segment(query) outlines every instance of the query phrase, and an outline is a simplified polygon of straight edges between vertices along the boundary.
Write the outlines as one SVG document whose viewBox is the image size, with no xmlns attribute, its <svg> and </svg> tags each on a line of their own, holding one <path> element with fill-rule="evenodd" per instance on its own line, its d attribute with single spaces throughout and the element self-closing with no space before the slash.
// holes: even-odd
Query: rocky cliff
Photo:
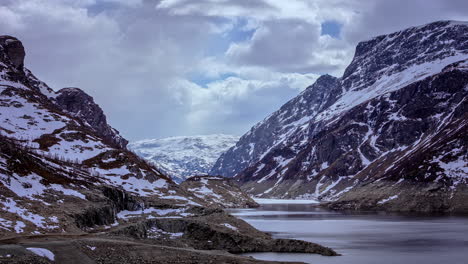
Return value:
<svg viewBox="0 0 468 264">
<path fill-rule="evenodd" d="M 374 209 L 432 211 L 468 211 L 466 199 L 467 160 L 467 148 L 465 135 L 467 130 L 467 96 L 468 22 L 441 21 L 377 37 L 358 44 L 353 60 L 341 78 L 322 76 L 302 93 L 251 129 L 236 145 L 220 157 L 211 173 L 236 177 L 250 193 L 263 197 L 314 198 L 335 202 L 336 208 L 370 208 Z"/>
<path fill-rule="evenodd" d="M 102 213 L 99 224 L 109 224 L 114 222 L 119 208 L 115 207 L 113 199 L 109 199 L 104 192 L 107 187 L 140 197 L 138 205 L 131 206 L 121 205 L 120 210 L 145 207 L 152 203 L 168 203 L 197 204 L 198 197 L 193 196 L 193 202 L 190 194 L 178 187 L 172 180 L 139 157 L 125 149 L 125 141 L 108 125 L 101 109 L 95 104 L 90 96 L 77 89 L 65 89 L 56 93 L 24 67 L 25 52 L 21 42 L 11 36 L 0 36 L 0 212 L 0 232 L 15 233 L 74 231 L 78 230 L 79 226 L 72 224 L 78 221 L 76 216 L 92 212 L 96 214 Z"/>
<path fill-rule="evenodd" d="M 94 129 L 97 134 L 110 144 L 118 148 L 126 148 L 128 141 L 123 138 L 116 129 L 112 128 L 107 122 L 106 117 L 102 109 L 94 101 L 94 99 L 79 88 L 63 88 L 56 93 L 55 101 L 60 108 L 87 124 Z"/>
</svg>

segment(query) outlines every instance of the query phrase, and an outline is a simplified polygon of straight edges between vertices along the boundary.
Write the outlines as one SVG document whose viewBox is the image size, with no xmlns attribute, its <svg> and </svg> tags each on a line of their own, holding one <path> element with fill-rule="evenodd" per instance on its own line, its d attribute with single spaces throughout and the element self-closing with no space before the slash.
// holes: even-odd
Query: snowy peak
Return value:
<svg viewBox="0 0 468 264">
<path fill-rule="evenodd" d="M 210 174 L 217 174 L 229 177 L 233 176 L 259 160 L 276 147 L 286 144 L 290 141 L 301 141 L 305 144 L 310 136 L 318 131 L 329 123 L 334 122 L 341 116 L 351 109 L 372 99 L 398 90 L 410 84 L 441 72 L 446 66 L 464 59 L 468 56 L 468 24 L 461 22 L 442 21 L 411 28 L 390 34 L 376 37 L 370 40 L 359 43 L 353 60 L 346 70 L 342 78 L 337 78 L 327 75 L 321 77 L 299 95 L 285 104 L 278 110 L 256 125 L 240 139 L 237 145 L 222 155 L 213 168 Z"/>
<path fill-rule="evenodd" d="M 465 200 L 467 152 L 466 141 L 460 131 L 467 131 L 466 106 L 468 79 L 466 68 L 468 58 L 468 23 L 441 21 L 377 37 L 359 44 L 354 59 L 341 78 L 324 76 L 242 136 L 238 143 L 219 158 L 210 174 L 233 176 L 243 184 L 243 188 L 252 194 L 264 197 L 291 198 L 313 198 L 333 201 L 345 196 L 342 207 L 367 206 L 372 208 L 399 204 L 409 210 L 431 209 L 432 199 L 439 199 L 445 208 L 457 208 L 459 201 Z M 409 202 L 411 194 L 420 195 L 422 206 Z M 438 194 L 429 199 L 425 191 L 430 189 L 437 185 Z M 386 187 L 385 195 L 372 189 Z M 399 194 L 398 199 L 384 200 Z M 461 168 L 455 168 L 461 164 L 466 164 Z"/>
<path fill-rule="evenodd" d="M 468 23 L 445 21 L 440 21 L 421 26 L 410 28 L 390 34 L 379 36 L 367 41 L 361 42 L 357 45 L 354 58 L 349 66 L 347 67 L 343 76 L 343 86 L 350 90 L 366 88 L 382 77 L 401 72 L 415 65 L 420 65 L 427 62 L 441 60 L 450 57 L 458 57 L 466 52 L 468 45 L 468 37 L 466 34 Z"/>
<path fill-rule="evenodd" d="M 328 75 L 324 75 L 317 79 L 315 83 L 305 89 L 302 93 L 285 104 L 278 110 L 251 128 L 249 132 L 242 136 L 237 144 L 222 155 L 216 162 L 210 174 L 215 175 L 222 175 L 227 177 L 231 177 L 246 167 L 262 157 L 275 146 L 285 143 L 289 135 L 293 134 L 295 131 L 303 129 L 303 125 L 312 119 L 324 109 L 336 101 L 336 99 L 341 93 L 341 87 L 338 78 Z"/>
<path fill-rule="evenodd" d="M 216 134 L 214 135 L 191 136 L 181 137 L 172 137 L 160 139 L 152 139 L 139 141 L 130 143 L 128 147 L 139 155 L 152 162 L 159 168 L 172 177 L 177 182 L 182 182 L 185 178 L 196 175 L 203 175 L 207 174 L 215 162 L 222 153 L 234 145 L 238 141 L 239 137 L 230 135 Z"/>
</svg>

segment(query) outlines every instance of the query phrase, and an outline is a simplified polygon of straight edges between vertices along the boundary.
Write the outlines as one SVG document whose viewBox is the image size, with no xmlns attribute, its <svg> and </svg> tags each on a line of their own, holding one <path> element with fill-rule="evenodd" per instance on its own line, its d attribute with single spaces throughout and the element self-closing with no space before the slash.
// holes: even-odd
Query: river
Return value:
<svg viewBox="0 0 468 264">
<path fill-rule="evenodd" d="M 255 253 L 245 254 L 261 260 L 295 261 L 318 264 L 414 264 L 468 264 L 468 217 L 452 216 L 423 216 L 369 212 L 336 212 L 320 208 L 313 204 L 303 204 L 284 203 L 272 204 L 264 204 L 258 209 L 235 209 L 229 210 L 232 214 L 246 221 L 258 229 L 272 234 L 277 238 L 288 238 L 304 240 L 317 243 L 331 248 L 343 255 L 336 257 L 328 257 L 312 254 L 268 253 Z"/>
</svg>

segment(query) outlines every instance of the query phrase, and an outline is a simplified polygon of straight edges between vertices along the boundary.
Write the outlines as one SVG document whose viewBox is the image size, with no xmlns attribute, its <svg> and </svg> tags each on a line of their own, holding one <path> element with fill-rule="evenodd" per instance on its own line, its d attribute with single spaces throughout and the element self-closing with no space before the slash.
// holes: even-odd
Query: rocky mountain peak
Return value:
<svg viewBox="0 0 468 264">
<path fill-rule="evenodd" d="M 359 43 L 353 60 L 341 78 L 322 76 L 312 85 L 255 126 L 239 140 L 235 147 L 231 148 L 220 157 L 211 171 L 212 175 L 233 176 L 242 183 L 242 188 L 256 196 L 281 198 L 316 198 L 332 201 L 347 196 L 343 203 L 351 206 L 363 201 L 363 206 L 381 206 L 387 198 L 400 196 L 399 201 L 408 208 L 421 211 L 420 206 L 407 201 L 419 200 L 425 207 L 432 204 L 423 198 L 414 200 L 414 186 L 438 185 L 441 197 L 449 193 L 443 202 L 446 208 L 456 207 L 457 201 L 465 199 L 466 169 L 466 141 L 459 131 L 466 131 L 466 118 L 468 39 L 468 22 L 440 21 L 418 27 L 414 27 Z M 383 194 L 382 189 L 374 190 L 376 185 L 388 187 L 388 192 Z M 364 188 L 370 181 L 376 184 Z M 417 194 L 426 197 L 425 190 Z"/>
<path fill-rule="evenodd" d="M 89 124 L 101 137 L 117 147 L 125 148 L 128 143 L 129 142 L 119 135 L 118 131 L 113 128 L 107 123 L 107 119 L 103 111 L 98 104 L 95 103 L 93 98 L 79 88 L 70 87 L 68 88 L 64 88 L 58 91 L 55 99 L 57 104 L 64 110 L 76 117 L 80 119 L 85 123 Z"/>
<path fill-rule="evenodd" d="M 318 85 L 322 85 L 326 84 L 330 82 L 332 82 L 339 79 L 333 76 L 328 74 L 323 74 L 325 75 L 322 75 L 317 79 L 315 83 Z M 309 86 L 309 87 L 305 89 L 307 89 L 313 86 Z"/>
<path fill-rule="evenodd" d="M 0 46 L 3 50 L 2 54 L 6 57 L 7 60 L 3 59 L 2 61 L 8 61 L 17 69 L 22 69 L 24 64 L 25 52 L 24 48 L 21 42 L 16 38 L 11 36 L 5 35 L 1 36 L 0 37 Z"/>
<path fill-rule="evenodd" d="M 465 33 L 468 24 L 464 22 L 446 21 L 437 21 L 423 26 L 413 27 L 386 35 L 381 35 L 359 43 L 356 48 L 355 55 L 351 63 L 346 69 L 342 78 L 344 86 L 348 89 L 360 90 L 373 84 L 382 76 L 395 74 L 403 71 L 414 65 L 422 65 L 428 62 L 440 60 L 450 57 L 457 56 L 468 48 L 468 37 Z"/>
<path fill-rule="evenodd" d="M 15 82 L 15 87 L 27 90 L 31 89 L 36 99 L 48 104 L 53 104 L 61 110 L 65 111 L 81 120 L 84 124 L 88 124 L 96 133 L 99 136 L 111 145 L 118 148 L 126 148 L 128 141 L 121 137 L 118 131 L 111 127 L 107 122 L 106 117 L 100 107 L 94 101 L 94 99 L 79 88 L 65 88 L 55 92 L 43 82 L 34 76 L 31 71 L 24 66 L 25 51 L 22 42 L 15 37 L 7 36 L 0 36 L 0 80 L 8 81 L 7 86 Z"/>
</svg>

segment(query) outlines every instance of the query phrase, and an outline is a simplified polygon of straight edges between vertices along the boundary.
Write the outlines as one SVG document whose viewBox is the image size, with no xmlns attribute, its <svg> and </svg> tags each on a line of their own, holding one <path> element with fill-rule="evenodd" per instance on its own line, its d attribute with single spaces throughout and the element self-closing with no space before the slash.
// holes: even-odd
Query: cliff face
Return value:
<svg viewBox="0 0 468 264">
<path fill-rule="evenodd" d="M 102 109 L 94 101 L 94 99 L 79 88 L 63 88 L 57 92 L 57 96 L 55 97 L 55 101 L 59 107 L 68 113 L 88 124 L 94 129 L 96 133 L 109 143 L 118 148 L 126 148 L 128 141 L 121 136 L 117 130 L 108 125 L 106 117 Z"/>
<path fill-rule="evenodd" d="M 260 159 L 276 146 L 279 145 L 297 130 L 302 124 L 328 107 L 336 100 L 338 95 L 342 93 L 339 79 L 329 75 L 325 75 L 320 77 L 317 81 L 298 96 L 285 104 L 277 111 L 255 126 L 246 134 L 242 136 L 236 145 L 221 155 L 214 165 L 210 173 L 213 175 L 222 175 L 228 177 L 232 177 L 241 171 Z"/>
<path fill-rule="evenodd" d="M 335 207 L 400 210 L 447 211 L 466 211 L 468 207 L 466 202 L 467 154 L 466 136 L 460 131 L 467 131 L 467 95 L 468 23 L 441 21 L 374 38 L 358 44 L 354 59 L 341 78 L 323 76 L 313 85 L 256 126 L 243 136 L 237 145 L 221 156 L 213 169 L 212 173 L 236 177 L 250 193 L 263 197 L 314 198 L 336 202 Z"/>
<path fill-rule="evenodd" d="M 12 67 L 19 70 L 22 70 L 24 64 L 25 52 L 24 48 L 21 42 L 17 39 L 13 37 L 9 36 L 0 36 L 0 46 L 2 46 L 3 52 L 2 57 L 2 61 L 4 61 L 11 64 Z"/>
</svg>

